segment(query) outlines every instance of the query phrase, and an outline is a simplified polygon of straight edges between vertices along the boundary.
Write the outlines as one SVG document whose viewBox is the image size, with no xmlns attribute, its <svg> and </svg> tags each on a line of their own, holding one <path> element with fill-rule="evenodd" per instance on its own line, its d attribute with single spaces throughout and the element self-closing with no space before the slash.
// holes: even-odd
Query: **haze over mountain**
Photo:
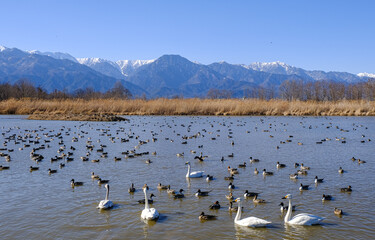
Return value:
<svg viewBox="0 0 375 240">
<path fill-rule="evenodd" d="M 318 81 L 329 80 L 347 83 L 353 83 L 366 80 L 375 75 L 367 73 L 361 73 L 357 75 L 345 72 L 327 72 L 315 70 L 311 71 L 296 67 L 280 62 L 262 63 L 258 62 L 247 65 L 231 64 L 224 62 L 218 62 L 207 65 L 196 63 L 178 55 L 164 55 L 155 60 L 120 60 L 115 62 L 98 58 L 76 58 L 66 53 L 60 53 L 32 51 L 24 51 L 14 48 L 8 48 L 0 46 L 0 82 L 8 82 L 13 83 L 22 78 L 27 78 L 36 86 L 40 86 L 50 92 L 56 89 L 72 92 L 78 89 L 83 89 L 90 87 L 100 91 L 105 91 L 113 87 L 114 83 L 120 80 L 126 88 L 130 90 L 134 96 L 146 95 L 150 97 L 171 97 L 175 96 L 194 97 L 205 97 L 210 89 L 230 90 L 233 97 L 242 97 L 245 90 L 260 87 L 277 89 L 283 81 L 288 80 Z"/>
</svg>

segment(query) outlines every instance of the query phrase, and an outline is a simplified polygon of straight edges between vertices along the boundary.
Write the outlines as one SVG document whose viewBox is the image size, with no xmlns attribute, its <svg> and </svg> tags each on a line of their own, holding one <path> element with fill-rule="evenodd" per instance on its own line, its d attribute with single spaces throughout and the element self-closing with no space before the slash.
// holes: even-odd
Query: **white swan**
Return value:
<svg viewBox="0 0 375 240">
<path fill-rule="evenodd" d="M 293 217 L 294 218 L 291 217 L 292 213 L 292 204 L 291 202 L 292 196 L 293 195 L 289 194 L 282 198 L 283 199 L 289 199 L 289 205 L 288 210 L 284 219 L 284 221 L 286 224 L 297 225 L 312 225 L 321 224 L 319 223 L 326 218 L 322 217 L 321 217 L 310 214 L 304 213 L 299 214 Z"/>
<path fill-rule="evenodd" d="M 234 201 L 238 202 L 238 208 L 236 216 L 234 220 L 234 223 L 241 226 L 252 227 L 264 227 L 271 223 L 271 222 L 255 217 L 248 217 L 243 219 L 239 219 L 241 218 L 242 207 L 241 206 L 241 200 L 242 199 L 238 198 Z"/>
<path fill-rule="evenodd" d="M 141 218 L 145 220 L 154 220 L 159 218 L 159 214 L 157 210 L 154 208 L 149 208 L 148 200 L 147 195 L 147 186 L 143 188 L 144 193 L 145 197 L 145 208 L 142 212 L 141 214 Z"/>
<path fill-rule="evenodd" d="M 102 209 L 108 209 L 113 207 L 113 202 L 109 200 L 108 201 L 109 193 L 109 185 L 107 184 L 105 185 L 106 191 L 106 195 L 105 200 L 101 200 L 97 208 Z"/>
<path fill-rule="evenodd" d="M 190 162 L 186 162 L 186 163 L 188 166 L 188 171 L 186 175 L 186 178 L 199 178 L 203 176 L 204 171 L 199 171 L 189 172 L 191 171 Z"/>
</svg>

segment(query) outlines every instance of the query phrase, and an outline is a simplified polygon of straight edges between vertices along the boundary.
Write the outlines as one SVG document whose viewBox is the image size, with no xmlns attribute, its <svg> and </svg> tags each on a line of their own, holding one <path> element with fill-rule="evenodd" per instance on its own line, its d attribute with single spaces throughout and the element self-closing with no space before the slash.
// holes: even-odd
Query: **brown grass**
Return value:
<svg viewBox="0 0 375 240">
<path fill-rule="evenodd" d="M 270 100 L 271 101 L 252 99 L 243 100 L 239 99 L 166 99 L 162 98 L 153 100 L 113 100 L 109 99 L 91 100 L 80 100 L 75 99 L 63 100 L 40 100 L 24 99 L 18 100 L 12 99 L 0 102 L 0 114 L 16 114 L 21 115 L 42 114 L 54 115 L 79 114 L 83 115 L 102 114 L 131 115 L 233 115 L 237 116 L 256 115 L 279 116 L 375 116 L 375 101 L 348 101 L 326 102 Z"/>
</svg>

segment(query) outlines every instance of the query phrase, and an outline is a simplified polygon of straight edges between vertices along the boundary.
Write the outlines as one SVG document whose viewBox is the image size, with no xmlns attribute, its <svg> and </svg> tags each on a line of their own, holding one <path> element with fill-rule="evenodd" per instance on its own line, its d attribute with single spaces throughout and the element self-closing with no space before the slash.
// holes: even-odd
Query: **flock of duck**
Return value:
<svg viewBox="0 0 375 240">
<path fill-rule="evenodd" d="M 40 127 L 33 130 L 26 130 L 23 135 L 14 133 L 9 129 L 2 132 L 3 143 L 4 147 L 0 149 L 0 156 L 5 158 L 5 162 L 11 162 L 13 149 L 5 147 L 12 142 L 21 146 L 20 151 L 31 148 L 30 158 L 36 163 L 29 168 L 30 173 L 39 170 L 39 163 L 49 158 L 51 164 L 58 162 L 60 170 L 49 167 L 45 169 L 49 175 L 56 174 L 72 161 L 76 159 L 74 154 L 76 149 L 74 143 L 87 136 L 85 155 L 79 157 L 83 161 L 90 161 L 97 164 L 108 159 L 107 145 L 99 143 L 99 147 L 95 147 L 91 137 L 87 137 L 88 131 L 79 131 L 76 136 L 72 138 L 73 146 L 67 147 L 63 135 L 68 136 L 72 133 L 72 128 L 64 127 L 57 132 Z M 275 174 L 265 168 L 260 172 L 256 167 L 262 160 L 251 157 L 246 161 L 241 161 L 237 168 L 227 166 L 228 174 L 223 180 L 229 181 L 228 186 L 229 194 L 225 196 L 229 205 L 228 211 L 237 212 L 234 221 L 235 225 L 250 227 L 265 227 L 271 225 L 270 221 L 254 216 L 242 218 L 242 212 L 244 208 L 240 197 L 234 197 L 232 190 L 237 188 L 234 183 L 238 174 L 251 174 L 248 170 L 239 171 L 250 166 L 255 175 L 261 174 L 266 178 Z M 134 134 L 124 134 L 126 127 L 121 126 L 116 131 L 116 135 L 112 136 L 110 128 L 100 129 L 101 136 L 107 136 L 111 142 L 119 141 L 126 143 L 133 139 L 138 141 L 137 147 L 121 152 L 122 156 L 114 156 L 113 160 L 118 161 L 151 155 L 157 155 L 156 151 L 152 152 L 139 150 L 141 146 L 158 140 L 156 131 L 150 130 L 152 139 L 142 140 Z M 280 198 L 289 200 L 288 206 L 284 206 L 284 203 L 280 203 L 280 211 L 286 211 L 284 219 L 285 224 L 296 225 L 313 225 L 320 224 L 325 218 L 317 215 L 302 213 L 293 216 L 292 212 L 297 208 L 292 203 L 292 194 L 288 194 Z M 150 207 L 153 202 L 153 194 L 148 197 L 149 186 L 145 183 L 142 189 L 144 198 L 137 202 L 145 205 L 139 216 L 145 220 L 157 220 L 160 215 L 156 208 Z M 98 203 L 97 208 L 102 209 L 111 209 L 116 205 L 109 199 L 110 185 L 110 180 L 101 178 L 92 171 L 90 177 L 100 185 L 104 184 L 106 191 L 105 198 Z M 231 153 L 216 160 L 209 155 L 203 155 L 203 145 L 197 145 L 201 152 L 191 160 L 200 163 L 210 160 L 214 162 L 223 164 L 229 161 L 232 165 L 236 162 L 232 160 L 237 153 Z M 205 174 L 205 171 L 192 171 L 191 162 L 186 161 L 187 171 L 185 178 L 202 178 L 208 182 L 217 180 L 215 173 Z M 311 168 L 301 163 L 294 163 L 295 173 L 289 174 L 289 178 L 294 181 L 307 175 Z M 157 190 L 164 190 L 176 199 L 181 199 L 185 197 L 183 188 L 178 191 L 173 190 L 170 185 L 163 185 L 159 182 Z M 188 144 L 189 139 L 196 139 L 212 133 L 204 129 L 194 134 L 182 136 L 174 131 L 177 137 L 181 139 L 181 144 Z M 246 190 L 243 195 L 245 199 L 252 199 L 253 204 L 263 204 L 268 202 L 258 197 L 259 193 Z M 57 156 L 45 156 L 41 153 L 44 149 L 51 148 L 53 138 L 58 140 Z M 198 217 L 201 221 L 214 220 L 219 216 L 206 214 L 203 210 Z M 214 189 L 207 191 L 198 190 L 193 194 L 197 197 L 209 196 Z M 70 182 L 72 188 L 85 185 L 83 181 L 77 181 L 73 177 Z M 322 201 L 333 201 L 334 197 L 328 194 L 322 194 Z M 352 186 L 343 186 L 339 191 L 349 193 L 353 191 Z M 276 161 L 277 170 L 288 168 L 287 164 Z M 281 145 L 292 141 L 293 136 L 290 135 L 286 141 L 282 141 L 275 147 L 279 150 Z M 306 191 L 310 189 L 310 185 L 300 184 L 298 191 Z M 208 209 L 221 209 L 219 201 L 215 201 Z M 314 184 L 324 184 L 324 178 L 314 177 Z M 138 190 L 132 182 L 128 191 L 131 195 Z M 353 157 L 351 160 L 364 165 L 366 161 Z M 341 166 L 337 166 L 336 170 L 340 175 L 346 172 Z M 187 158 L 185 152 L 176 153 L 177 158 Z M 0 165 L 0 170 L 11 170 L 11 166 Z M 344 211 L 335 207 L 334 214 L 341 215 Z M 180 125 L 186 128 L 189 134 L 193 124 L 191 123 L 187 127 L 183 124 Z M 156 161 L 149 158 L 143 161 L 148 165 Z M 321 144 L 331 139 L 326 138 L 315 143 Z M 228 138 L 233 138 L 233 131 L 229 129 Z M 100 157 L 92 157 L 95 148 Z M 346 138 L 337 138 L 339 142 L 346 143 Z M 173 142 L 172 137 L 166 137 L 165 140 Z M 218 135 L 209 139 L 214 141 L 220 136 Z M 232 139 L 229 144 L 233 146 L 236 143 Z M 173 124 L 166 124 L 168 128 L 173 128 Z M 77 129 L 88 124 L 83 122 Z M 192 155 L 196 153 L 195 149 L 191 151 Z M 301 141 L 297 145 L 304 145 Z M 372 140 L 368 139 L 363 141 L 368 142 Z M 257 126 L 254 131 L 259 131 Z M 266 133 L 270 130 L 262 130 Z M 238 206 L 232 206 L 235 202 Z M 209 124 L 213 128 L 213 123 Z M 220 124 L 225 126 L 225 122 Z"/>
</svg>

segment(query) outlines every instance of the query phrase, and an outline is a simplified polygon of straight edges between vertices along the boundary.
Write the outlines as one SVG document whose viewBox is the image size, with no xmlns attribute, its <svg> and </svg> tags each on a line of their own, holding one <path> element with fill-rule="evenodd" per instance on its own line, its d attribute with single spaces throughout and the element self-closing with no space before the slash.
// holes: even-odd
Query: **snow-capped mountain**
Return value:
<svg viewBox="0 0 375 240">
<path fill-rule="evenodd" d="M 375 78 L 375 74 L 368 73 L 364 72 L 365 73 L 360 73 L 356 75 L 360 77 L 363 78 Z"/>
<path fill-rule="evenodd" d="M 48 56 L 57 59 L 65 59 L 78 63 L 78 62 L 75 57 L 74 57 L 67 53 L 55 52 L 41 52 L 37 50 L 33 50 L 29 51 L 25 51 L 31 54 L 35 54 Z"/>
<path fill-rule="evenodd" d="M 121 71 L 121 72 L 124 76 L 128 76 L 133 73 L 140 67 L 144 65 L 149 64 L 155 61 L 156 60 L 120 60 L 115 63 L 120 67 Z"/>
<path fill-rule="evenodd" d="M 121 70 L 119 66 L 115 63 L 111 61 L 99 58 L 77 58 L 77 61 L 81 64 L 85 65 L 103 74 L 119 79 L 123 79 L 125 78 L 121 72 Z"/>
</svg>

